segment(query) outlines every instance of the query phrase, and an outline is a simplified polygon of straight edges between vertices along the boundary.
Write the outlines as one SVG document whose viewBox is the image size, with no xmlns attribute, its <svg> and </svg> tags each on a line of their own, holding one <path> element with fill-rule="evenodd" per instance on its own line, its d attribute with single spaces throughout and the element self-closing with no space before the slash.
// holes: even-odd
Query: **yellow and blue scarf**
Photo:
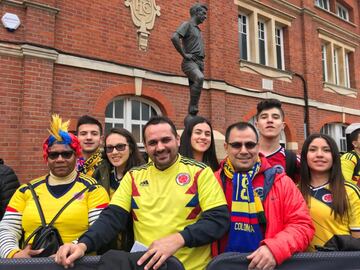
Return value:
<svg viewBox="0 0 360 270">
<path fill-rule="evenodd" d="M 261 200 L 257 193 L 253 191 L 252 181 L 260 169 L 261 165 L 260 159 L 259 158 L 252 168 L 252 169 L 246 172 L 235 172 L 233 166 L 228 158 L 224 166 L 224 173 L 228 178 L 232 179 L 233 189 L 232 196 L 231 219 L 231 224 L 227 246 L 225 249 L 226 252 L 241 252 L 245 253 L 254 251 L 259 247 L 261 239 L 263 241 L 263 235 L 260 224 L 265 225 L 266 221 L 264 212 Z"/>
</svg>

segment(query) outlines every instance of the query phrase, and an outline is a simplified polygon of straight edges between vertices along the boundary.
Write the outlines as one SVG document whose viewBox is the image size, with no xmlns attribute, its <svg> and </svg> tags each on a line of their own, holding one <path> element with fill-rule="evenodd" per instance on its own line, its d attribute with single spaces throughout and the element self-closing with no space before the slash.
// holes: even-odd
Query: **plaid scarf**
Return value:
<svg viewBox="0 0 360 270">
<path fill-rule="evenodd" d="M 77 171 L 80 172 L 81 172 L 89 176 L 92 176 L 95 170 L 102 160 L 102 155 L 100 149 L 97 150 L 97 151 L 86 160 L 82 157 L 77 160 Z"/>
<path fill-rule="evenodd" d="M 229 159 L 227 159 L 224 165 L 224 173 L 228 178 L 232 179 L 233 188 L 231 214 L 231 224 L 227 246 L 225 249 L 226 252 L 243 252 L 245 253 L 255 251 L 259 246 L 263 236 L 260 224 L 265 224 L 266 220 L 261 200 L 257 193 L 253 191 L 252 181 L 260 169 L 261 165 L 260 158 L 248 172 L 235 172 L 233 167 Z"/>
</svg>

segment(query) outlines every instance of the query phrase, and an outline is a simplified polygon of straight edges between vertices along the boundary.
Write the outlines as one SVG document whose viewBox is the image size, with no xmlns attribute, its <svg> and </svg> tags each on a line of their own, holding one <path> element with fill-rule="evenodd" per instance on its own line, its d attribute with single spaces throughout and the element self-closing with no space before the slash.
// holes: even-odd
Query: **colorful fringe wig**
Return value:
<svg viewBox="0 0 360 270">
<path fill-rule="evenodd" d="M 44 141 L 43 146 L 43 157 L 46 162 L 48 158 L 48 148 L 52 146 L 55 143 L 68 145 L 74 150 L 76 157 L 80 157 L 81 155 L 81 149 L 80 144 L 77 137 L 71 133 L 68 132 L 68 128 L 71 121 L 67 121 L 63 123 L 61 118 L 57 114 L 53 114 L 52 116 L 52 120 L 50 124 L 50 130 L 48 130 L 50 134 L 50 136 Z"/>
</svg>

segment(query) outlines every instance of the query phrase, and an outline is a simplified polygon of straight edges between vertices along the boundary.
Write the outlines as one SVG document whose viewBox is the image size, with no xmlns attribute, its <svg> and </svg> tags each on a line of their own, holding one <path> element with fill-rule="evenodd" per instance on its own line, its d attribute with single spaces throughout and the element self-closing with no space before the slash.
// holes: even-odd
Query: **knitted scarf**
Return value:
<svg viewBox="0 0 360 270">
<path fill-rule="evenodd" d="M 100 150 L 98 149 L 95 153 L 90 156 L 87 160 L 82 159 L 84 158 L 79 158 L 77 162 L 77 171 L 81 172 L 87 175 L 92 176 L 95 170 L 102 160 L 102 155 Z"/>
<path fill-rule="evenodd" d="M 231 225 L 229 234 L 227 247 L 225 249 L 226 252 L 241 252 L 245 253 L 255 251 L 259 246 L 260 242 L 263 238 L 263 236 L 260 225 L 261 223 L 265 224 L 265 216 L 261 200 L 257 193 L 253 191 L 252 181 L 260 169 L 261 165 L 260 158 L 248 172 L 235 172 L 233 167 L 229 159 L 227 159 L 224 165 L 224 173 L 228 178 L 232 179 L 233 188 L 231 214 Z"/>
</svg>

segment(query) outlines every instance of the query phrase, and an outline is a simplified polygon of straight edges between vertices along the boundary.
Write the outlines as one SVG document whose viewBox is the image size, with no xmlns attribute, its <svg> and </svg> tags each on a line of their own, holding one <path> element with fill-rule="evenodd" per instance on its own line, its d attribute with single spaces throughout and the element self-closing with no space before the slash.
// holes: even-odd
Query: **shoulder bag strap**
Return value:
<svg viewBox="0 0 360 270">
<path fill-rule="evenodd" d="M 31 192 L 33 198 L 35 202 L 39 215 L 41 220 L 42 226 L 46 226 L 46 223 L 45 218 L 43 213 L 42 208 L 39 201 L 38 197 L 33 187 L 29 182 L 27 185 Z"/>
<path fill-rule="evenodd" d="M 26 238 L 24 242 L 23 245 L 25 247 L 35 234 L 41 229 L 46 226 L 46 223 L 44 215 L 37 195 L 33 187 L 29 182 L 27 185 L 31 193 L 36 205 L 39 215 L 41 220 L 42 226 L 39 227 L 29 235 L 27 239 Z"/>
<path fill-rule="evenodd" d="M 94 184 L 86 187 L 69 200 L 58 212 L 51 221 L 48 225 L 49 226 L 53 226 L 53 225 L 57 219 L 61 214 L 72 202 L 78 198 L 85 192 L 92 187 L 93 187 L 100 184 Z"/>
</svg>

